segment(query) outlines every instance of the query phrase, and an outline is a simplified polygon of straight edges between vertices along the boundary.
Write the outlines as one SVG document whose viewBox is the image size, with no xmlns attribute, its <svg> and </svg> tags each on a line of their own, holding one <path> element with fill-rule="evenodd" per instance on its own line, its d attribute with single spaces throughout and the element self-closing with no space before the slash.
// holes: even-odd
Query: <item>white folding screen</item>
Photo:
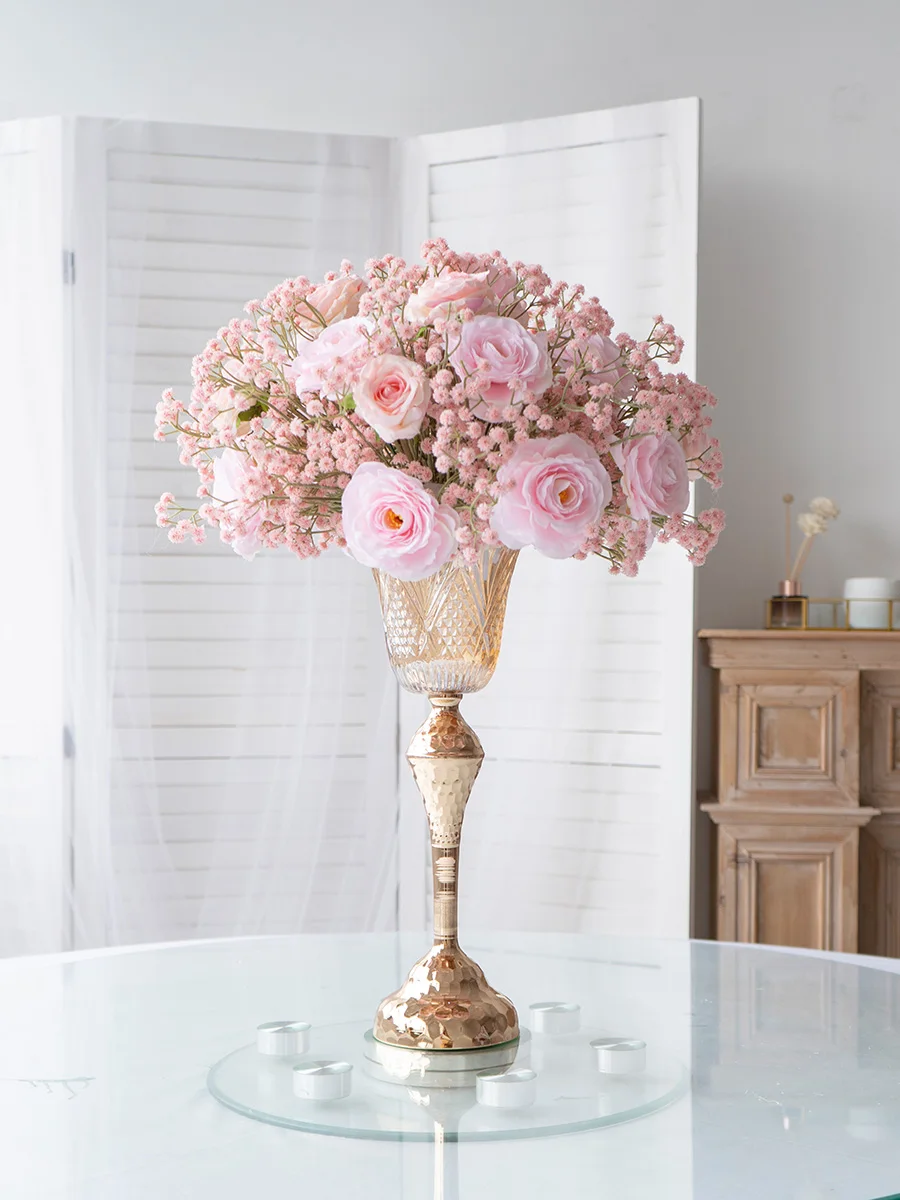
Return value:
<svg viewBox="0 0 900 1200">
<path fill-rule="evenodd" d="M 69 596 L 64 565 L 63 452 L 66 398 L 64 392 L 66 316 L 61 280 L 62 252 L 61 190 L 62 186 L 61 121 L 27 121 L 0 127 L 0 322 L 4 339 L 4 387 L 7 439 L 1 471 L 7 507 L 0 584 L 0 954 L 55 949 L 69 936 L 65 899 L 69 888 L 70 761 L 66 755 L 66 709 L 63 629 Z"/>
<path fill-rule="evenodd" d="M 684 936 L 689 932 L 690 848 L 692 789 L 693 569 L 674 545 L 654 547 L 636 580 L 611 577 L 601 561 L 558 563 L 523 552 L 513 581 L 500 664 L 489 689 L 465 701 L 465 713 L 484 741 L 487 759 L 467 813 L 461 868 L 461 900 L 464 925 Z M 581 283 L 609 309 L 619 328 L 644 337 L 658 312 L 674 323 L 688 343 L 684 369 L 692 371 L 696 334 L 696 272 L 699 104 L 694 99 L 428 136 L 407 144 L 405 159 L 406 232 L 410 251 L 423 236 L 444 236 L 454 248 L 501 248 L 508 257 L 541 263 L 552 277 Z M 418 841 L 408 837 L 405 877 L 412 893 L 408 909 L 415 914 L 426 872 Z M 401 709 L 410 728 L 422 707 L 405 698 Z M 403 820 L 417 819 L 407 801 Z"/>
<path fill-rule="evenodd" d="M 58 642 L 45 642 L 41 676 L 57 681 L 59 696 L 41 712 L 52 780 L 41 818 L 46 907 L 59 916 L 58 944 L 86 944 L 218 934 L 425 924 L 427 906 L 424 819 L 401 756 L 423 704 L 398 693 L 387 672 L 371 578 L 341 554 L 304 564 L 279 553 L 246 564 L 214 537 L 205 547 L 172 546 L 153 524 L 153 502 L 162 489 L 189 495 L 192 477 L 171 445 L 152 441 L 152 413 L 162 386 L 189 389 L 190 358 L 223 323 L 289 273 L 313 274 L 393 248 L 415 257 L 422 235 L 441 234 L 462 249 L 499 248 L 595 290 L 623 328 L 638 334 L 661 309 L 693 346 L 696 237 L 697 105 L 688 101 L 404 141 L 103 121 L 25 123 L 4 130 L 3 149 L 25 136 L 51 139 L 56 184 L 41 178 L 34 220 L 56 228 L 33 249 L 62 317 L 58 386 L 67 418 L 68 506 L 48 492 L 65 552 L 40 559 L 43 572 L 59 572 Z M 489 755 L 467 819 L 463 850 L 465 920 L 471 925 L 685 934 L 689 877 L 692 574 L 676 550 L 654 549 L 639 581 L 609 580 L 601 563 L 549 563 L 523 553 L 513 588 L 501 665 L 488 691 L 465 702 Z M 0 952 L 45 946 L 14 941 L 16 919 L 0 913 Z M 0 820 L 12 831 L 19 809 L 4 784 Z M 47 378 L 54 368 L 44 335 L 33 349 Z M 6 220 L 0 226 L 0 254 L 10 255 Z M 62 760 L 62 726 L 74 758 Z M 13 607 L 32 595 L 24 579 Z"/>
<path fill-rule="evenodd" d="M 107 620 L 93 630 L 106 670 L 99 697 L 82 696 L 81 710 L 94 715 L 76 731 L 76 747 L 105 746 L 75 811 L 92 835 L 81 840 L 76 902 L 83 919 L 75 940 L 87 942 L 391 926 L 395 924 L 395 689 L 380 650 L 374 589 L 367 574 L 339 553 L 307 564 L 277 553 L 247 564 L 214 537 L 205 546 L 172 546 L 154 523 L 153 503 L 163 489 L 190 496 L 194 484 L 175 447 L 152 439 L 153 410 L 164 385 L 189 393 L 191 355 L 252 296 L 261 296 L 287 274 L 320 274 L 346 256 L 361 264 L 381 246 L 389 146 L 386 141 L 155 124 L 78 121 L 73 128 L 76 300 L 83 340 L 98 347 L 97 370 L 80 378 L 84 406 L 101 390 L 103 455 L 93 480 L 81 479 L 104 514 L 105 550 L 98 589 Z M 81 266 L 97 268 L 91 287 L 81 285 Z"/>
</svg>

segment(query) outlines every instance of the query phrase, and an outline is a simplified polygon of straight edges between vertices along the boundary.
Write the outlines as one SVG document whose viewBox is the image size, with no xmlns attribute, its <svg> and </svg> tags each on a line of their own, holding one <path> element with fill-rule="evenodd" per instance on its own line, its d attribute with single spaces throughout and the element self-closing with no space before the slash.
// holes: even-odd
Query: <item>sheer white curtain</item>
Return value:
<svg viewBox="0 0 900 1200">
<path fill-rule="evenodd" d="M 214 538 L 204 547 L 172 546 L 154 524 L 153 503 L 162 489 L 190 498 L 197 482 L 172 445 L 153 442 L 153 408 L 163 385 L 190 392 L 190 358 L 225 321 L 288 274 L 320 274 L 348 255 L 359 263 L 381 246 L 386 143 L 354 139 L 98 121 L 40 121 L 5 127 L 0 142 L 0 310 L 13 342 L 12 391 L 21 398 L 41 389 L 40 437 L 25 435 L 4 471 L 7 483 L 30 500 L 30 522 L 13 530 L 12 571 L 3 588 L 3 729 L 0 751 L 0 953 L 223 934 L 393 927 L 396 920 L 396 689 L 384 659 L 373 582 L 342 554 L 302 563 L 285 552 L 246 563 Z"/>
<path fill-rule="evenodd" d="M 115 942 L 189 936 L 391 927 L 395 920 L 396 692 L 381 651 L 372 579 L 341 553 L 302 563 L 285 551 L 245 562 L 213 536 L 205 547 L 172 546 L 154 524 L 153 502 L 162 488 L 191 496 L 197 483 L 192 471 L 177 464 L 177 447 L 152 443 L 152 410 L 163 385 L 189 392 L 191 355 L 247 300 L 261 295 L 288 274 L 320 275 L 348 256 L 360 263 L 376 249 L 381 199 L 382 145 L 353 139 L 127 124 L 106 127 L 104 148 L 107 372 L 107 678 L 109 690 L 109 870 L 104 940 Z"/>
</svg>

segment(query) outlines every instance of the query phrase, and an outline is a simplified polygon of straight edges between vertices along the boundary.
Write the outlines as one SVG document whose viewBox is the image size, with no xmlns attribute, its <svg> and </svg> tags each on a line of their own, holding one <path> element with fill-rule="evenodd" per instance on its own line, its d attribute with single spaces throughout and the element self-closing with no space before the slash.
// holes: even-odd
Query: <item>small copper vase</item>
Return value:
<svg viewBox="0 0 900 1200">
<path fill-rule="evenodd" d="M 407 757 L 424 802 L 431 835 L 434 904 L 434 945 L 415 965 L 402 987 L 379 1004 L 373 1030 L 376 1040 L 392 1045 L 431 1050 L 466 1050 L 501 1045 L 519 1036 L 517 1013 L 511 1002 L 488 984 L 480 967 L 459 947 L 457 886 L 460 839 L 465 806 L 485 755 L 479 740 L 458 710 L 463 695 L 481 690 L 491 679 L 499 654 L 509 586 L 518 554 L 504 547 L 484 548 L 473 565 L 454 560 L 426 580 L 406 583 L 376 570 L 389 659 L 399 682 L 409 691 L 429 695 L 432 711 L 413 737 Z"/>
</svg>

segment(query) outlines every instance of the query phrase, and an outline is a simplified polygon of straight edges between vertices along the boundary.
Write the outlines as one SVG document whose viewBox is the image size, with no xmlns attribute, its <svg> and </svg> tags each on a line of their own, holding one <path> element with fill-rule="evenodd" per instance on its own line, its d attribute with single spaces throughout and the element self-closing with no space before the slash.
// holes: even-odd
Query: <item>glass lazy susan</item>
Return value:
<svg viewBox="0 0 900 1200">
<path fill-rule="evenodd" d="M 260 1027 L 259 1042 L 237 1049 L 211 1067 L 207 1088 L 221 1104 L 251 1119 L 296 1130 L 349 1138 L 416 1141 L 483 1141 L 537 1137 L 595 1129 L 649 1115 L 673 1103 L 687 1091 L 689 1076 L 683 1065 L 659 1049 L 634 1039 L 610 1036 L 608 1031 L 586 1028 L 564 1034 L 523 1032 L 520 1043 L 485 1051 L 445 1051 L 435 1055 L 383 1046 L 372 1039 L 369 1021 L 311 1027 L 295 1022 L 270 1022 Z"/>
</svg>

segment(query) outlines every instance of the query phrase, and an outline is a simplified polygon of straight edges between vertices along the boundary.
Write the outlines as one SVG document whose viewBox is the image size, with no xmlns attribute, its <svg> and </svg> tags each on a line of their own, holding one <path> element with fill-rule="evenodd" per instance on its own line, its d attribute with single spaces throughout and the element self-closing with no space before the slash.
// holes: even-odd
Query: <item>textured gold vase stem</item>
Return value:
<svg viewBox="0 0 900 1200">
<path fill-rule="evenodd" d="M 431 839 L 435 944 L 456 944 L 458 935 L 458 868 L 461 833 L 466 804 L 484 757 L 480 742 L 459 712 L 460 694 L 444 694 L 430 696 L 432 708 L 428 718 L 413 737 L 407 757 L 426 809 Z"/>
<path fill-rule="evenodd" d="M 458 877 L 459 847 L 449 848 L 438 847 L 432 844 L 433 910 L 434 940 L 445 945 L 455 945 L 458 940 Z"/>
</svg>

